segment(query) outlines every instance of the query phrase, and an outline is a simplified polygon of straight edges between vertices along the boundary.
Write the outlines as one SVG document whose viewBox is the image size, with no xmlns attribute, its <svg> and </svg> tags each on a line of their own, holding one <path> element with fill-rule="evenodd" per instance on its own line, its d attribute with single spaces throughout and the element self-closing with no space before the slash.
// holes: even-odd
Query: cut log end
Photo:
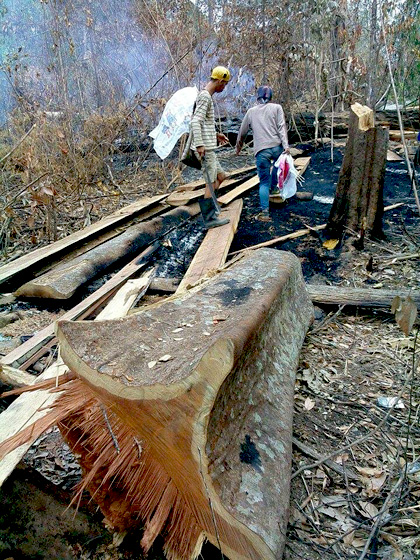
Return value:
<svg viewBox="0 0 420 560">
<path fill-rule="evenodd" d="M 351 109 L 355 114 L 358 118 L 358 126 L 359 130 L 363 131 L 367 131 L 375 126 L 374 121 L 374 113 L 372 109 L 367 106 L 361 105 L 360 103 L 356 103 L 351 105 Z"/>
</svg>

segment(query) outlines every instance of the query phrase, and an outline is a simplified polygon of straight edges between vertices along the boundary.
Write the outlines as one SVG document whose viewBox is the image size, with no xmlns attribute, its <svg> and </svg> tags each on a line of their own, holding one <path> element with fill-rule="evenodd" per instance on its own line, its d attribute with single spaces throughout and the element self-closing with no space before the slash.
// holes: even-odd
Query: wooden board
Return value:
<svg viewBox="0 0 420 560">
<path fill-rule="evenodd" d="M 305 172 L 310 162 L 311 158 L 312 157 L 299 157 L 294 160 L 294 164 L 295 168 L 299 171 L 299 176 L 302 176 Z"/>
<path fill-rule="evenodd" d="M 189 204 L 192 202 L 196 201 L 204 196 L 205 190 L 204 188 L 196 190 L 190 191 L 174 191 L 166 200 L 167 204 L 174 206 L 180 206 Z M 235 178 L 231 178 L 224 181 L 220 187 L 219 192 L 224 189 L 237 183 L 240 179 Z"/>
<path fill-rule="evenodd" d="M 403 158 L 395 152 L 388 150 L 387 153 L 387 161 L 403 161 Z"/>
<path fill-rule="evenodd" d="M 221 213 L 220 217 L 223 218 L 227 217 L 231 220 L 228 224 L 209 230 L 194 257 L 184 277 L 178 287 L 176 293 L 184 291 L 197 282 L 205 276 L 221 267 L 225 262 L 230 246 L 238 225 L 243 203 L 242 199 L 234 202 L 225 210 Z"/>
<path fill-rule="evenodd" d="M 0 442 L 4 441 L 46 415 L 49 409 L 59 397 L 58 393 L 52 394 L 45 390 L 21 394 L 0 416 Z M 133 304 L 137 294 L 150 283 L 150 273 L 130 283 L 127 290 L 127 286 L 123 286 L 116 295 L 95 320 L 109 320 L 125 316 Z M 35 434 L 32 439 L 8 454 L 0 462 L 0 487 L 8 477 L 23 457 L 36 438 Z M 19 372 L 28 376 L 27 382 L 32 377 L 31 385 L 65 374 L 69 370 L 60 357 L 39 376 L 35 378 L 24 372 Z M 3 366 L 3 372 L 10 371 L 7 366 Z"/>
<path fill-rule="evenodd" d="M 165 199 L 169 195 L 166 194 L 143 198 L 128 206 L 119 210 L 103 219 L 85 228 L 47 246 L 40 248 L 5 265 L 0 268 L 0 285 L 5 282 L 10 280 L 15 276 L 25 270 L 36 265 L 39 267 L 46 261 L 75 245 L 80 243 L 94 236 L 101 231 L 115 226 L 126 221 L 149 207 L 154 205 Z"/>
<path fill-rule="evenodd" d="M 45 415 L 46 411 L 53 403 L 57 396 L 56 394 L 52 395 L 47 391 L 40 391 L 33 393 L 25 393 L 19 396 L 5 411 L 0 414 L 0 442 L 3 442 L 34 422 Z M 36 435 L 33 440 L 20 446 L 6 455 L 0 462 L 0 486 L 2 485 L 26 453 L 30 446 L 36 438 Z M 44 381 L 48 379 L 52 379 L 68 371 L 67 366 L 59 359 L 36 379 L 38 381 Z M 45 410 L 40 411 L 41 407 Z"/>
<path fill-rule="evenodd" d="M 233 200 L 237 198 L 247 191 L 259 184 L 259 177 L 255 176 L 240 185 L 225 195 L 218 197 L 219 204 L 225 205 L 230 204 Z"/>
<path fill-rule="evenodd" d="M 205 185 L 204 179 L 200 179 L 193 182 L 183 185 L 178 186 L 174 190 L 174 192 L 189 191 L 202 187 Z M 256 169 L 256 165 L 251 165 L 236 169 L 226 173 L 226 179 L 232 178 L 237 176 L 243 173 L 247 173 Z"/>
</svg>

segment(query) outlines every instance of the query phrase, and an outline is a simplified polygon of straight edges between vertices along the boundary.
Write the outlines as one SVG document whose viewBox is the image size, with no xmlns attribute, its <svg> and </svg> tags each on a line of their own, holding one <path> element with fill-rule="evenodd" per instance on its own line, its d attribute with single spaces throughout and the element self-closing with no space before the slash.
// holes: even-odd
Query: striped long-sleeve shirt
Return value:
<svg viewBox="0 0 420 560">
<path fill-rule="evenodd" d="M 212 98 L 210 94 L 207 90 L 203 90 L 199 94 L 196 101 L 196 107 L 191 121 L 192 141 L 192 148 L 195 149 L 200 146 L 204 146 L 206 150 L 214 150 L 217 146 L 217 140 L 215 124 L 214 107 Z"/>
</svg>

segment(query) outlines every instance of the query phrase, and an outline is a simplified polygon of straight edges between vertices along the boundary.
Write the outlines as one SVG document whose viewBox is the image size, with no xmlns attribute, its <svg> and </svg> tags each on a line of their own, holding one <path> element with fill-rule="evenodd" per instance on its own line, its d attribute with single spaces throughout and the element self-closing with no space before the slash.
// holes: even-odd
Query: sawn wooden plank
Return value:
<svg viewBox="0 0 420 560">
<path fill-rule="evenodd" d="M 244 193 L 259 184 L 259 176 L 255 176 L 250 179 L 246 181 L 231 191 L 224 195 L 218 198 L 219 203 L 223 205 L 229 204 L 235 199 L 239 197 Z"/>
<path fill-rule="evenodd" d="M 205 276 L 218 269 L 225 263 L 229 249 L 238 225 L 242 209 L 243 203 L 241 199 L 234 202 L 220 214 L 221 218 L 229 218 L 230 222 L 226 225 L 211 229 L 207 233 L 178 288 L 176 293 L 187 289 L 196 283 Z"/>
<path fill-rule="evenodd" d="M 203 187 L 205 183 L 204 179 L 200 179 L 193 182 L 184 185 L 180 185 L 174 189 L 174 192 L 191 191 Z M 256 169 L 256 165 L 250 165 L 237 169 L 236 169 L 226 173 L 226 179 L 237 177 L 238 175 L 252 171 Z"/>
</svg>

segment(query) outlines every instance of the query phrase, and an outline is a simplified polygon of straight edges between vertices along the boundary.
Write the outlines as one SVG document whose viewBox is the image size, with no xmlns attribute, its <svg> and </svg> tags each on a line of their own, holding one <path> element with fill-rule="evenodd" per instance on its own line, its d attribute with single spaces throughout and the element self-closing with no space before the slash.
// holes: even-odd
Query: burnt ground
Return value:
<svg viewBox="0 0 420 560">
<path fill-rule="evenodd" d="M 285 555 L 286 560 L 346 559 L 353 558 L 416 560 L 420 557 L 420 483 L 418 409 L 420 402 L 418 387 L 418 347 L 414 333 L 404 335 L 389 312 L 365 312 L 336 308 L 316 308 L 316 320 L 309 332 L 302 350 L 297 375 L 295 402 L 293 471 L 290 520 Z M 1 489 L 0 542 L 0 559 L 115 560 L 119 558 L 141 559 L 137 537 L 127 539 L 117 547 L 92 503 L 83 503 L 78 513 L 66 509 L 73 487 L 80 475 L 77 464 L 55 429 L 33 445 L 21 466 Z M 318 236 L 305 236 L 272 247 L 294 252 L 301 260 L 303 273 L 307 282 L 359 287 L 419 289 L 419 239 L 420 223 L 404 163 L 388 163 L 384 191 L 385 205 L 404 201 L 404 206 L 386 213 L 384 217 L 385 240 L 367 240 L 362 251 L 325 250 Z M 242 217 L 230 251 L 235 251 L 306 227 L 319 225 L 327 221 L 342 158 L 342 149 L 336 147 L 331 165 L 329 147 L 315 151 L 309 146 L 302 146 L 312 158 L 300 190 L 315 192 L 314 200 L 306 202 L 295 199 L 271 208 L 273 224 L 258 222 L 253 218 L 258 211 L 258 188 L 245 196 Z M 154 259 L 160 276 L 181 277 L 204 235 L 199 217 L 171 235 Z M 2 329 L 3 353 L 63 313 L 64 309 L 40 302 L 20 302 L 3 306 L 2 310 L 21 310 L 23 319 Z M 227 149 L 220 154 L 226 170 L 254 162 L 251 154 L 236 158 Z M 201 556 L 205 560 L 219 559 L 221 555 L 207 544 Z M 150 560 L 164 559 L 158 544 L 149 556 Z M 399 397 L 397 405 L 391 410 L 384 398 Z M 332 465 L 328 461 L 330 452 L 341 450 Z M 343 465 L 349 469 L 346 476 L 332 468 Z M 186 171 L 184 182 L 195 178 L 194 172 Z M 104 279 L 99 279 L 86 290 L 97 288 Z M 75 303 L 67 301 L 66 310 Z M 363 551 L 369 539 L 366 556 Z"/>
</svg>

